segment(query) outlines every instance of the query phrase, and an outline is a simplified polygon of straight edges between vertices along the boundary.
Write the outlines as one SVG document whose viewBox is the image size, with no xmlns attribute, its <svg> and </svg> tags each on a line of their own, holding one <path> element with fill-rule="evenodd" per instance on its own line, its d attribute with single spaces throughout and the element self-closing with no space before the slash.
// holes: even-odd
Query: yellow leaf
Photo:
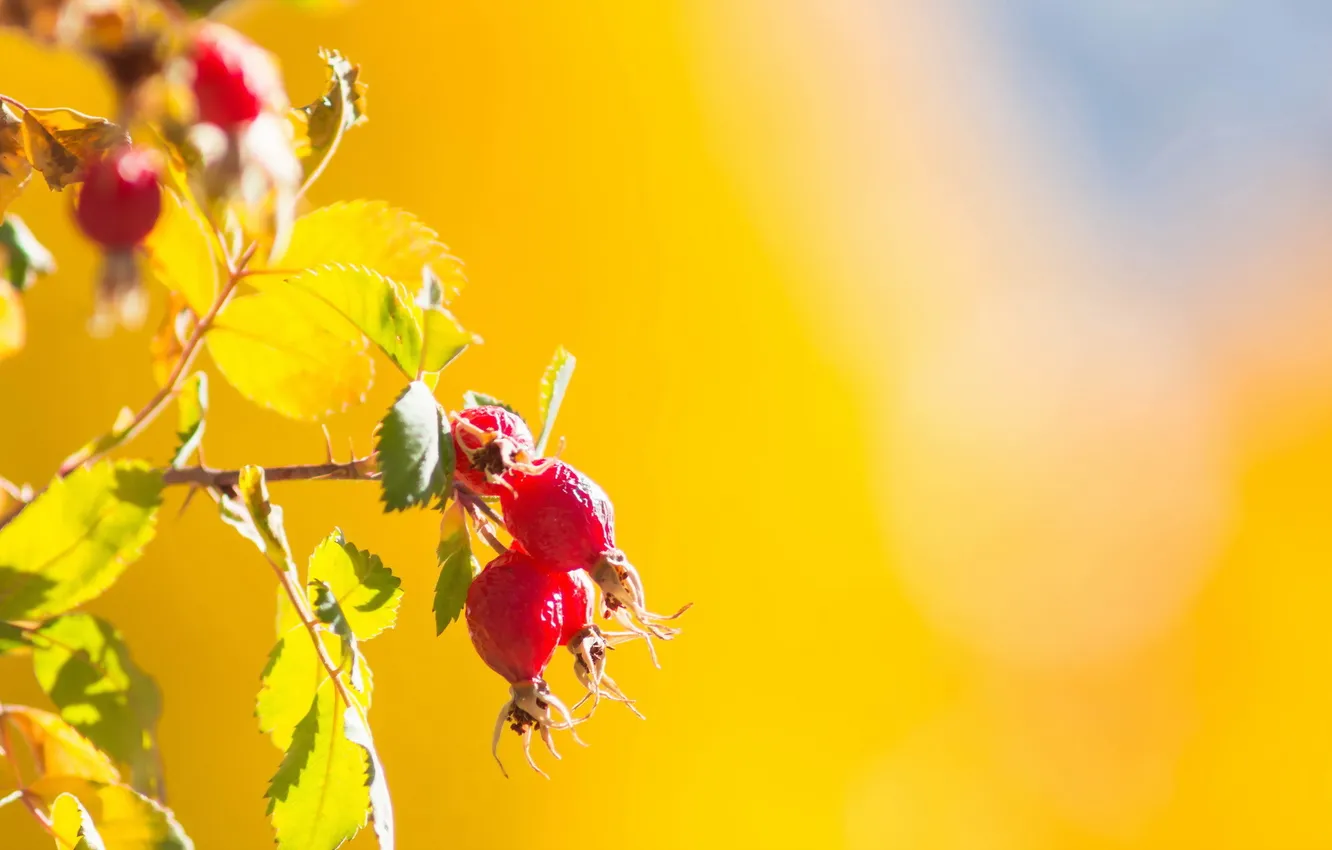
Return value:
<svg viewBox="0 0 1332 850">
<path fill-rule="evenodd" d="M 6 105 L 0 104 L 0 221 L 4 218 L 6 209 L 21 193 L 32 173 L 32 168 L 27 156 L 22 134 L 22 121 L 10 112 Z"/>
<path fill-rule="evenodd" d="M 358 200 L 333 204 L 313 211 L 297 219 L 288 247 L 281 261 L 282 267 L 297 270 L 332 264 L 359 265 L 369 268 L 414 290 L 422 278 L 423 270 L 428 265 L 440 280 L 444 303 L 451 301 L 465 283 L 461 263 L 439 239 L 439 234 L 410 213 L 394 208 L 383 202 Z"/>
<path fill-rule="evenodd" d="M 289 115 L 294 137 L 294 151 L 301 161 L 306 187 L 318 177 L 335 151 L 344 132 L 366 120 L 366 83 L 358 81 L 360 66 L 352 64 L 337 51 L 322 50 L 319 55 L 327 62 L 329 69 L 329 85 L 325 95 L 307 106 L 290 110 Z"/>
<path fill-rule="evenodd" d="M 362 402 L 373 381 L 374 367 L 368 352 L 368 339 L 322 301 L 295 287 L 281 287 L 236 298 L 221 313 L 207 337 L 208 348 L 217 367 L 230 384 L 251 401 L 296 419 L 317 419 Z"/>
<path fill-rule="evenodd" d="M 91 156 L 129 142 L 129 136 L 122 128 L 105 119 L 62 108 L 49 109 L 31 109 L 24 113 L 23 121 L 29 158 L 33 166 L 43 174 L 50 188 L 57 191 L 82 180 L 83 163 Z"/>
<path fill-rule="evenodd" d="M 119 782 L 120 777 L 110 758 L 100 751 L 82 735 L 56 714 L 24 706 L 6 705 L 2 717 L 4 722 L 26 740 L 32 752 L 39 775 L 54 777 L 71 777 L 106 783 Z"/>
<path fill-rule="evenodd" d="M 91 817 L 76 796 L 67 792 L 62 792 L 56 796 L 50 807 L 51 827 L 57 850 L 105 850 L 105 845 Z"/>
<path fill-rule="evenodd" d="M 192 850 L 193 845 L 170 810 L 126 785 L 97 782 L 68 777 L 45 777 L 30 784 L 30 790 L 53 805 L 63 795 L 76 797 L 96 825 L 96 830 L 108 850 Z M 66 845 L 60 850 L 83 850 L 83 845 Z M 87 850 L 95 850 L 103 845 L 90 845 Z"/>
<path fill-rule="evenodd" d="M 173 193 L 164 193 L 161 216 L 144 243 L 147 273 L 170 291 L 180 293 L 196 314 L 202 315 L 210 309 L 218 289 L 218 253 L 215 239 L 209 231 L 202 215 L 192 204 Z"/>
<path fill-rule="evenodd" d="M 162 320 L 152 338 L 149 347 L 153 377 L 159 386 L 165 386 L 171 374 L 183 353 L 183 343 L 196 325 L 196 315 L 186 304 L 184 297 L 175 291 L 169 294 L 167 307 Z"/>
<path fill-rule="evenodd" d="M 8 281 L 0 279 L 0 361 L 22 349 L 26 340 L 26 328 L 22 304 L 18 292 Z"/>
</svg>

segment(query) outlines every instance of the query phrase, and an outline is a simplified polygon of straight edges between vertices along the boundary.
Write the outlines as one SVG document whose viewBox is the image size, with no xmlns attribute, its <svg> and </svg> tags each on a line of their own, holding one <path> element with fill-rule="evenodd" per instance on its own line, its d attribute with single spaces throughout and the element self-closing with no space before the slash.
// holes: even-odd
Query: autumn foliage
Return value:
<svg viewBox="0 0 1332 850">
<path fill-rule="evenodd" d="M 42 486 L 0 482 L 0 652 L 26 654 L 53 710 L 0 703 L 0 746 L 16 790 L 0 803 L 24 805 L 61 848 L 185 848 L 193 845 L 167 806 L 155 731 L 163 697 L 112 624 L 78 610 L 113 584 L 153 540 L 165 487 L 180 487 L 214 504 L 222 523 L 252 542 L 280 586 L 277 639 L 263 669 L 254 714 L 278 751 L 266 798 L 277 844 L 291 850 L 328 850 L 371 825 L 381 847 L 395 846 L 388 773 L 377 752 L 369 719 L 373 682 L 365 647 L 395 623 L 400 605 L 416 603 L 387 564 L 334 529 L 303 559 L 292 553 L 269 481 L 353 478 L 379 486 L 385 511 L 424 509 L 440 513 L 439 576 L 432 601 L 438 633 L 463 618 L 480 657 L 510 685 L 493 740 L 510 726 L 529 744 L 535 733 L 554 751 L 553 732 L 574 732 L 604 700 L 634 705 L 606 671 L 606 649 L 621 642 L 672 638 L 679 631 L 646 607 L 641 577 L 615 542 L 611 501 L 587 476 L 549 455 L 556 416 L 574 369 L 574 356 L 560 348 L 539 383 L 537 418 L 530 424 L 500 400 L 473 391 L 452 411 L 433 396 L 437 375 L 478 339 L 450 311 L 465 282 L 460 263 L 425 222 L 379 201 L 351 200 L 311 209 L 303 198 L 348 134 L 368 120 L 367 89 L 358 67 L 335 50 L 321 53 L 329 84 L 309 105 L 292 108 L 274 58 L 239 33 L 195 15 L 211 4 L 149 0 L 0 2 L 0 24 L 98 60 L 118 92 L 119 113 L 110 118 L 0 99 L 0 360 L 24 345 L 23 293 L 54 269 L 54 260 L 8 205 L 37 182 L 68 193 L 77 226 L 103 256 L 89 330 L 100 335 L 147 320 L 150 286 L 167 292 L 150 351 L 158 392 L 72 453 Z M 199 456 L 209 412 L 208 374 L 197 366 L 205 350 L 218 374 L 248 400 L 290 418 L 312 422 L 365 401 L 377 359 L 390 363 L 401 390 L 376 430 L 372 455 L 309 465 L 213 469 Z M 147 426 L 174 410 L 177 443 L 170 457 L 135 459 L 125 453 Z M 567 703 L 552 693 L 542 677 L 559 646 L 567 647 L 585 695 Z M 477 550 L 498 553 L 484 573 Z M 604 633 L 594 621 L 598 613 L 617 627 Z"/>
</svg>

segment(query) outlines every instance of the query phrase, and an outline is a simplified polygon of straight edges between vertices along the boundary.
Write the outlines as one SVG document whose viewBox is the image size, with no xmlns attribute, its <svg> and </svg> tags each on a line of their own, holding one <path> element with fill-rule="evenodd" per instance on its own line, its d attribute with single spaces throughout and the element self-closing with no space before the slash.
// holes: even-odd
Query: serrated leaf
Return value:
<svg viewBox="0 0 1332 850">
<path fill-rule="evenodd" d="M 436 586 L 433 606 L 437 635 L 441 634 L 449 625 L 460 617 L 472 579 L 480 572 L 481 567 L 472 552 L 471 539 L 464 510 L 456 499 L 443 512 L 437 555 L 440 571 Z"/>
<path fill-rule="evenodd" d="M 72 793 L 65 792 L 58 794 L 50 806 L 51 827 L 57 850 L 106 850 L 106 846 L 97 830 L 92 818 L 78 799 Z"/>
<path fill-rule="evenodd" d="M 179 293 L 196 314 L 203 315 L 210 309 L 219 288 L 219 249 L 202 214 L 190 201 L 171 192 L 163 193 L 162 214 L 143 245 L 146 274 L 172 292 Z"/>
<path fill-rule="evenodd" d="M 3 360 L 23 349 L 26 342 L 26 322 L 22 303 L 17 290 L 7 280 L 0 280 L 0 360 Z"/>
<path fill-rule="evenodd" d="M 336 50 L 320 50 L 320 56 L 329 66 L 329 84 L 325 95 L 309 105 L 290 110 L 289 117 L 294 133 L 294 149 L 301 162 L 305 185 L 309 185 L 322 171 L 337 148 L 345 131 L 366 121 L 366 97 L 367 85 L 359 80 L 360 66 L 351 63 Z"/>
<path fill-rule="evenodd" d="M 62 793 L 77 797 L 89 814 L 108 850 L 192 850 L 193 844 L 170 810 L 153 800 L 124 785 L 110 784 L 69 777 L 44 777 L 30 784 L 30 790 L 46 801 L 55 801 Z M 60 850 L 70 850 L 67 845 Z"/>
<path fill-rule="evenodd" d="M 399 369 L 410 378 L 414 376 L 420 359 L 421 343 L 419 323 L 414 315 L 410 296 L 402 285 L 370 269 L 360 266 L 320 265 L 279 283 L 265 287 L 265 292 L 282 292 L 290 288 L 299 290 L 322 303 L 327 309 L 318 315 L 310 316 L 307 321 L 333 314 L 340 318 L 344 333 L 354 329 L 380 348 Z"/>
<path fill-rule="evenodd" d="M 295 287 L 282 287 L 236 298 L 224 309 L 207 337 L 208 348 L 219 370 L 231 385 L 251 401 L 292 418 L 311 420 L 342 411 L 361 402 L 373 382 L 374 368 L 366 337 L 320 300 Z"/>
<path fill-rule="evenodd" d="M 437 373 L 448 365 L 470 345 L 481 343 L 481 338 L 465 330 L 443 305 L 442 299 L 443 289 L 437 276 L 428 268 L 424 271 L 422 286 L 415 301 L 416 306 L 419 310 L 422 333 L 422 348 L 420 368 L 424 373 Z"/>
<path fill-rule="evenodd" d="M 353 837 L 366 822 L 370 809 L 371 760 L 367 749 L 347 738 L 347 716 L 355 710 L 337 700 L 335 689 L 329 684 L 318 691 L 301 721 L 297 724 L 290 746 L 266 793 L 269 814 L 274 827 L 278 850 L 316 850 L 336 847 Z"/>
<path fill-rule="evenodd" d="M 4 218 L 8 206 L 19 196 L 31 177 L 32 168 L 26 152 L 26 146 L 23 139 L 23 123 L 5 104 L 0 104 L 0 219 Z"/>
<path fill-rule="evenodd" d="M 576 365 L 576 358 L 561 345 L 556 351 L 541 380 L 539 396 L 539 415 L 542 423 L 541 432 L 536 444 L 535 451 L 538 456 L 543 455 L 553 432 L 553 427 Z"/>
<path fill-rule="evenodd" d="M 119 577 L 129 563 L 137 559 L 155 531 L 155 515 L 161 500 L 162 476 L 140 461 L 104 462 L 78 469 L 63 479 L 58 478 L 0 532 L 0 620 L 40 620 L 61 614 L 99 595 Z"/>
<path fill-rule="evenodd" d="M 278 641 L 270 653 L 267 664 L 261 676 L 261 686 L 256 703 L 256 714 L 261 732 L 269 734 L 276 746 L 285 751 L 291 745 L 292 735 L 297 725 L 309 709 L 309 703 L 320 682 L 327 680 L 327 674 L 321 665 L 309 634 L 298 623 L 295 627 L 288 629 Z"/>
<path fill-rule="evenodd" d="M 22 292 L 31 286 L 37 277 L 52 274 L 56 268 L 54 258 L 48 249 L 39 242 L 19 216 L 13 214 L 3 215 L 3 199 L 0 199 L 0 242 L 0 268 L 4 268 L 4 276 L 15 289 Z M 0 182 L 3 182 L 3 166 L 0 164 Z"/>
<path fill-rule="evenodd" d="M 415 380 L 404 389 L 381 423 L 376 447 L 382 487 L 382 497 L 386 511 L 403 510 L 415 506 L 428 504 L 432 498 L 444 494 L 451 485 L 454 462 L 452 439 L 441 409 L 426 385 Z"/>
<path fill-rule="evenodd" d="M 440 240 L 438 233 L 412 214 L 379 201 L 356 200 L 336 203 L 314 210 L 296 220 L 290 243 L 281 261 L 283 268 L 302 269 L 334 264 L 362 266 L 411 288 L 422 279 L 423 270 L 428 268 L 435 274 L 439 292 L 439 306 L 446 305 L 457 295 L 465 282 L 461 263 Z"/>
<path fill-rule="evenodd" d="M 392 804 L 382 763 L 377 753 L 369 727 L 364 723 L 360 714 L 349 708 L 344 715 L 347 739 L 365 749 L 369 760 L 369 788 L 372 823 L 381 850 L 395 850 L 395 829 Z"/>
<path fill-rule="evenodd" d="M 270 502 L 263 468 L 248 464 L 240 470 L 234 496 L 224 493 L 220 501 L 222 519 L 254 544 L 272 563 L 295 575 L 295 565 L 285 532 L 282 508 Z"/>
<path fill-rule="evenodd" d="M 83 166 L 89 158 L 118 146 L 128 144 L 130 140 L 124 129 L 105 119 L 88 115 L 66 108 L 30 109 L 23 114 L 24 135 L 29 159 L 35 169 L 41 172 L 50 188 L 57 191 L 82 180 Z"/>
<path fill-rule="evenodd" d="M 324 583 L 339 608 L 341 616 L 350 630 L 358 640 L 369 640 L 394 625 L 402 597 L 401 582 L 379 558 L 345 540 L 340 530 L 336 529 L 312 552 L 307 570 L 309 581 Z"/>
<path fill-rule="evenodd" d="M 355 636 L 339 601 L 325 582 L 311 579 L 308 584 L 312 612 L 316 620 L 324 626 L 327 632 L 334 635 L 343 641 L 343 658 L 356 655 Z"/>
<path fill-rule="evenodd" d="M 60 710 L 61 716 L 111 757 L 129 767 L 132 785 L 145 793 L 158 793 L 161 781 L 156 751 L 156 727 L 161 711 L 161 698 L 156 683 L 135 665 L 120 634 L 109 623 L 85 614 L 72 614 L 53 619 L 33 633 L 33 670 L 38 683 Z"/>
<path fill-rule="evenodd" d="M 493 396 L 476 391 L 468 391 L 463 392 L 464 408 L 472 408 L 486 406 L 495 406 L 503 409 L 522 419 L 521 414 L 511 405 Z"/>
<path fill-rule="evenodd" d="M 9 724 L 12 731 L 23 737 L 32 753 L 38 774 L 43 777 L 73 777 L 101 783 L 116 783 L 120 781 L 119 773 L 110 759 L 70 725 L 53 713 L 29 707 L 6 704 L 0 715 L 0 722 Z"/>
<path fill-rule="evenodd" d="M 178 417 L 176 433 L 178 444 L 170 464 L 173 468 L 184 466 L 199 447 L 205 430 L 205 418 L 208 408 L 208 384 L 206 372 L 196 372 L 182 383 L 177 398 Z"/>
</svg>

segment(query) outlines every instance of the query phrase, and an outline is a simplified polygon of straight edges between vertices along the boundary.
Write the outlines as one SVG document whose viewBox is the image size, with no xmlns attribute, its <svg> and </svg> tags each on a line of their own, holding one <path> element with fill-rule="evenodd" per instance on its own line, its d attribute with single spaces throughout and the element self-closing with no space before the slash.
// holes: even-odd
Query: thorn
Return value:
<svg viewBox="0 0 1332 850">
<path fill-rule="evenodd" d="M 201 488 L 197 485 L 191 485 L 182 503 L 177 515 L 177 520 L 183 515 L 196 494 Z"/>
<path fill-rule="evenodd" d="M 354 465 L 357 456 L 355 450 L 353 437 L 349 434 L 348 438 L 349 456 L 349 461 Z"/>
<path fill-rule="evenodd" d="M 325 444 L 327 459 L 327 463 L 334 463 L 334 456 L 330 433 L 326 424 L 322 424 L 321 427 L 323 433 Z"/>
<path fill-rule="evenodd" d="M 557 445 L 554 456 L 557 460 L 561 457 L 566 447 L 566 440 L 564 436 L 560 436 Z"/>
</svg>

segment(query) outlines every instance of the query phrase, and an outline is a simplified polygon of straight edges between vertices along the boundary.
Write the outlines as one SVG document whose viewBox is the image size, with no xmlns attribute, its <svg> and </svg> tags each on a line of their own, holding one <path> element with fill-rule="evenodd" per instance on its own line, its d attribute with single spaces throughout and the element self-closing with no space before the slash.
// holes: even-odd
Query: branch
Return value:
<svg viewBox="0 0 1332 850">
<path fill-rule="evenodd" d="M 334 480 L 376 480 L 379 475 L 371 458 L 360 458 L 344 463 L 333 462 L 320 464 L 265 467 L 264 473 L 266 481 Z M 164 486 L 188 485 L 219 489 L 229 489 L 235 486 L 241 470 L 216 470 L 201 466 L 177 468 L 169 468 L 162 471 Z"/>
</svg>

